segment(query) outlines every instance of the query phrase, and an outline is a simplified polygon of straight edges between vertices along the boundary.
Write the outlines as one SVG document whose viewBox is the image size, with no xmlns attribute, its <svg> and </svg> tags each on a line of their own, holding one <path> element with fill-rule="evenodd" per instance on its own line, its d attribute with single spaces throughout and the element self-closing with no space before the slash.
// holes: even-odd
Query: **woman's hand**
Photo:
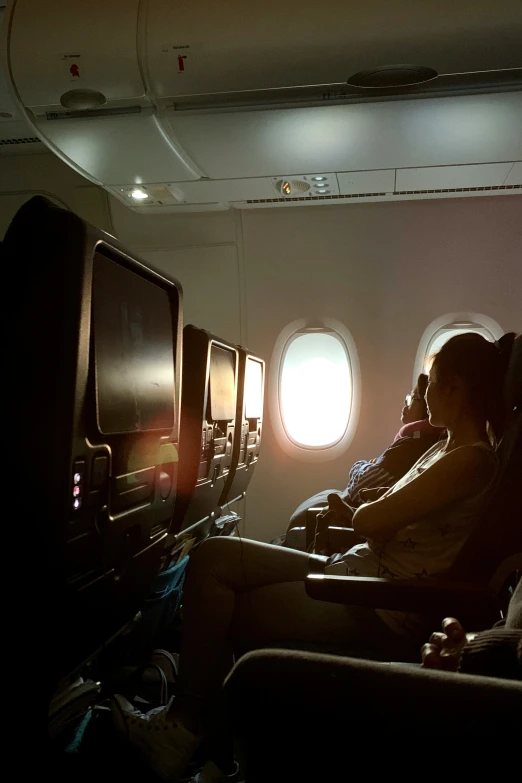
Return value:
<svg viewBox="0 0 522 783">
<path fill-rule="evenodd" d="M 343 501 L 339 495 L 331 494 L 327 498 L 329 507 L 329 511 L 333 516 L 333 521 L 340 523 L 349 523 L 350 526 L 353 515 L 353 508 Z"/>
<path fill-rule="evenodd" d="M 390 489 L 386 487 L 377 487 L 375 488 L 367 488 L 359 490 L 359 497 L 363 503 L 370 503 L 374 502 L 384 496 Z"/>
<path fill-rule="evenodd" d="M 456 672 L 459 665 L 461 652 L 466 643 L 474 637 L 474 634 L 466 634 L 461 624 L 454 618 L 449 617 L 444 619 L 442 623 L 442 632 L 436 632 L 431 635 L 428 643 L 424 645 L 421 652 L 422 658 L 422 667 L 427 668 Z"/>
</svg>

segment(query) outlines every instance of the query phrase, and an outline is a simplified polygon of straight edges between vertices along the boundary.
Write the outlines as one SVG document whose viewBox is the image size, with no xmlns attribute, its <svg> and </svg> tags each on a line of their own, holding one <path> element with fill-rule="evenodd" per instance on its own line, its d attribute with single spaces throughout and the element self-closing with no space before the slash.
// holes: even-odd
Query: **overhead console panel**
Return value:
<svg viewBox="0 0 522 783">
<path fill-rule="evenodd" d="M 461 171 L 456 178 L 468 195 L 476 195 L 474 188 L 502 188 L 504 193 L 520 191 L 516 163 L 521 161 L 522 72 L 520 0 L 505 0 L 499 14 L 488 0 L 442 0 L 438 4 L 417 3 L 413 14 L 411 0 L 371 0 L 363 5 L 330 0 L 321 4 L 290 0 L 269 0 L 262 4 L 249 4 L 248 14 L 239 0 L 201 0 L 195 4 L 172 0 L 80 0 L 66 8 L 63 0 L 45 2 L 45 36 L 42 32 L 42 0 L 11 0 L 3 24 L 5 72 L 18 105 L 39 138 L 66 163 L 137 212 L 193 211 L 276 205 L 316 204 L 367 198 L 441 197 L 430 192 L 442 188 L 397 188 L 399 170 L 503 164 L 493 177 L 480 170 Z M 326 177 L 328 187 L 316 189 L 312 173 Z"/>
</svg>

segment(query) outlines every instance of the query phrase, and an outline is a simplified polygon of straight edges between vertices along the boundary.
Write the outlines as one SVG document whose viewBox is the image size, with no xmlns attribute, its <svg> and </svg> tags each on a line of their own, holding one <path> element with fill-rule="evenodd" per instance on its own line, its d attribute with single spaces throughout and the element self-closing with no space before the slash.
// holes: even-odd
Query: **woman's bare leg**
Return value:
<svg viewBox="0 0 522 783">
<path fill-rule="evenodd" d="M 229 647 L 237 596 L 267 585 L 289 582 L 303 582 L 310 569 L 308 553 L 237 538 L 212 538 L 203 542 L 190 560 L 184 591 L 183 604 L 183 630 L 180 653 L 179 697 L 175 699 L 172 715 L 180 719 L 193 731 L 204 697 L 222 681 L 224 658 Z M 319 563 L 327 559 L 316 556 Z"/>
<path fill-rule="evenodd" d="M 219 687 L 232 664 L 232 642 L 243 651 L 282 640 L 352 646 L 362 639 L 367 642 L 376 639 L 380 642 L 391 632 L 370 609 L 350 607 L 313 600 L 306 595 L 304 581 L 311 568 L 311 557 L 320 568 L 326 564 L 327 558 L 248 540 L 233 538 L 212 538 L 204 542 L 192 558 L 185 587 L 183 604 L 184 616 L 180 658 L 179 695 L 173 704 L 172 716 L 179 719 L 192 731 L 196 731 L 202 704 L 211 692 Z"/>
</svg>

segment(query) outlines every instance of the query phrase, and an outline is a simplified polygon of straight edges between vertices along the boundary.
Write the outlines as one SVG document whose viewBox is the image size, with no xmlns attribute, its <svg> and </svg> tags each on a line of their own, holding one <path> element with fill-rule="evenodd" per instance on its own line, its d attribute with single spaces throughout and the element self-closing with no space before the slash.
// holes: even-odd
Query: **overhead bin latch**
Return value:
<svg viewBox="0 0 522 783">
<path fill-rule="evenodd" d="M 72 111 L 87 111 L 96 109 L 105 104 L 107 100 L 104 94 L 95 90 L 85 89 L 77 89 L 68 91 L 61 95 L 60 102 L 63 107 Z"/>
</svg>

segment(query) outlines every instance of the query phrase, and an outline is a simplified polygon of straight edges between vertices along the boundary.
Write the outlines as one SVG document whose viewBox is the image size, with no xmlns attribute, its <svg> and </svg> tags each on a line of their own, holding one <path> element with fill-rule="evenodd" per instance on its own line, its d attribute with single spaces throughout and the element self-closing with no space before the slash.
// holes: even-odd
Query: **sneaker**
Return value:
<svg viewBox="0 0 522 783">
<path fill-rule="evenodd" d="M 229 775 L 225 775 L 213 761 L 208 761 L 200 772 L 188 779 L 186 783 L 228 783 L 242 783 L 236 779 L 239 771 L 239 767 L 236 763 L 236 769 Z"/>
<path fill-rule="evenodd" d="M 170 783 L 178 781 L 199 744 L 200 739 L 178 722 L 174 722 L 167 717 L 169 705 L 154 709 L 144 714 L 137 710 L 122 696 L 116 694 L 111 701 L 111 711 L 114 725 L 120 736 L 140 752 L 149 766 L 161 780 Z"/>
</svg>

